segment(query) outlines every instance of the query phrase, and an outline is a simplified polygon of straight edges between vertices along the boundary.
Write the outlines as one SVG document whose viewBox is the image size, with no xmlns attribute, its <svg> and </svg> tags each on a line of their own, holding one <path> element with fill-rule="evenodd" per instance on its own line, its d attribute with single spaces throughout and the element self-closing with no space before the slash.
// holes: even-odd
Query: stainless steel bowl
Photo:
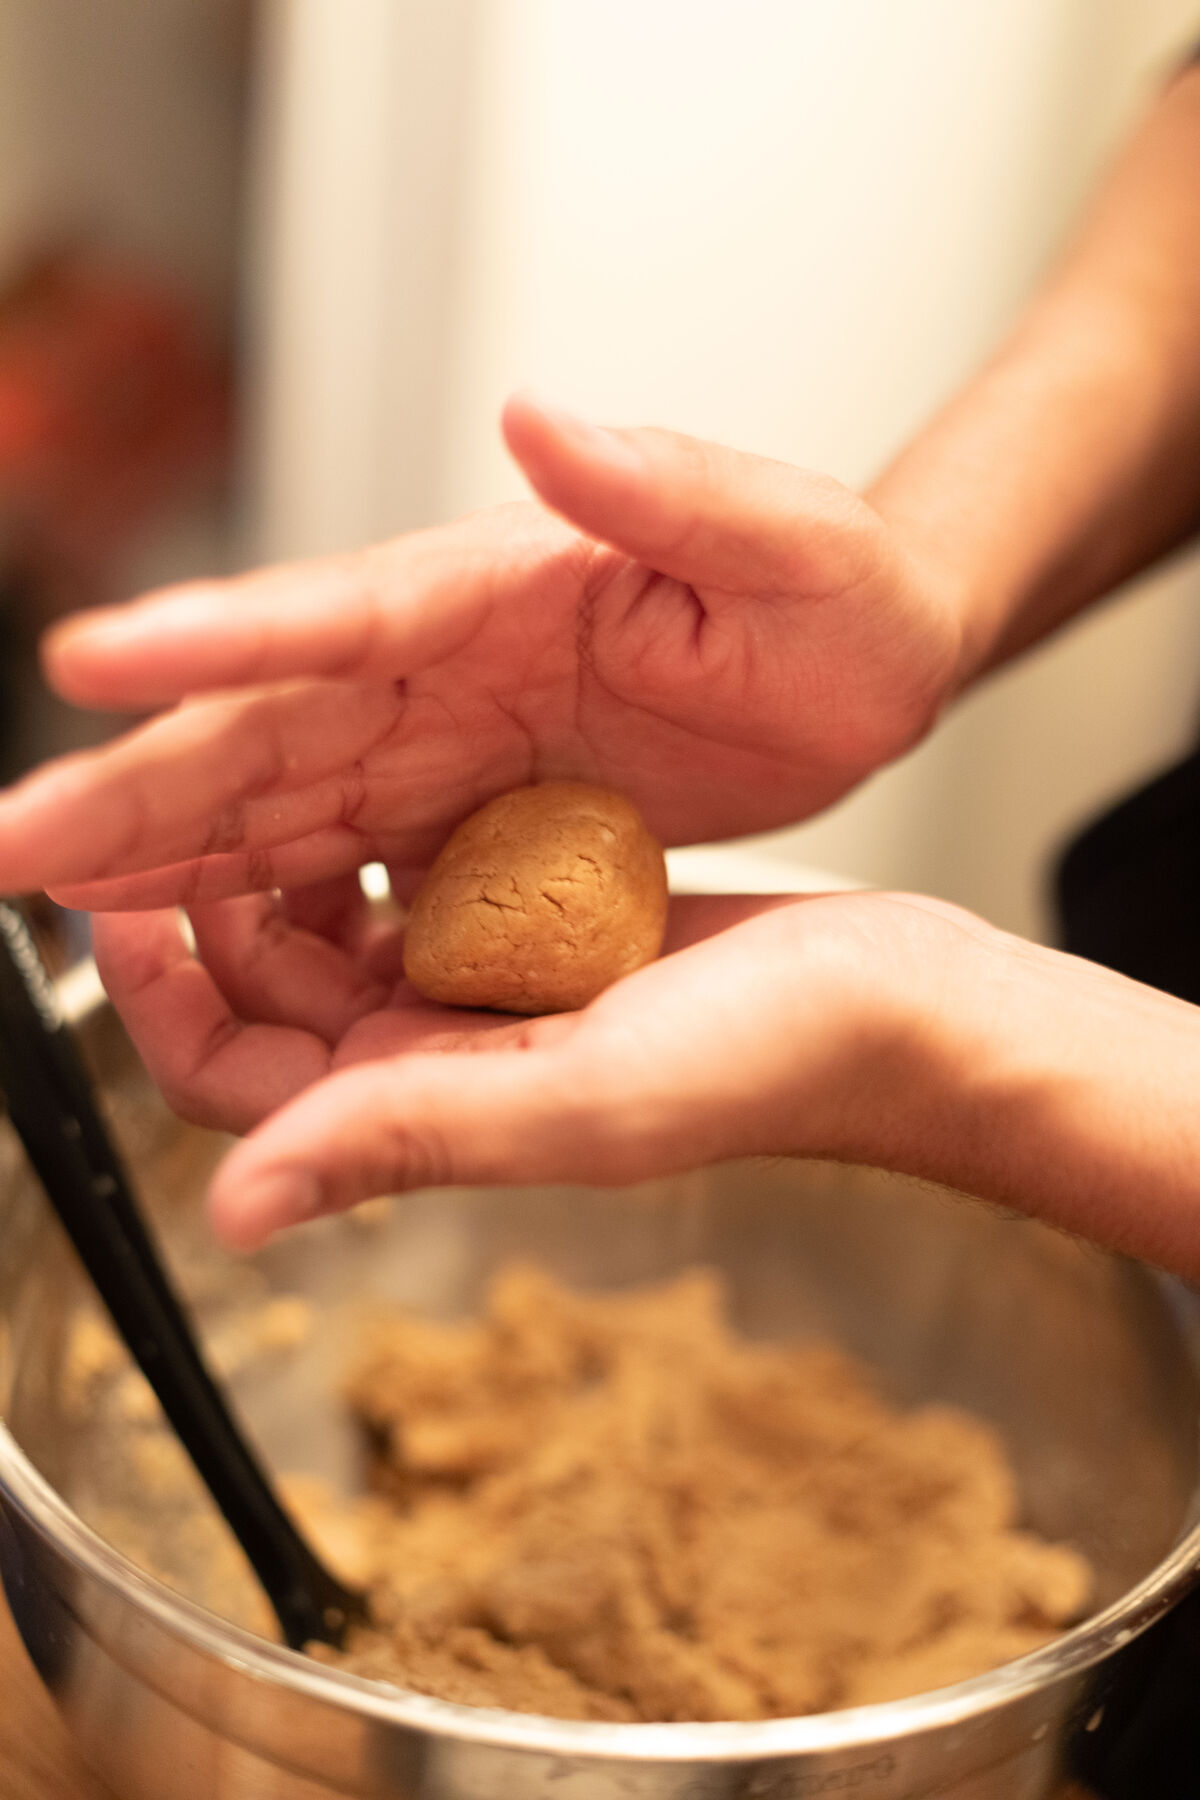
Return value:
<svg viewBox="0 0 1200 1800">
<path fill-rule="evenodd" d="M 849 1792 L 876 1800 L 1042 1800 L 1059 1770 L 1065 1737 L 1103 1708 L 1104 1687 L 1131 1643 L 1200 1577 L 1200 1408 L 1193 1303 L 1183 1290 L 1045 1230 L 912 1184 L 847 1170 L 789 1164 L 734 1166 L 641 1190 L 458 1191 L 410 1196 L 369 1225 L 327 1221 L 274 1246 L 254 1264 L 268 1290 L 310 1295 L 324 1323 L 309 1349 L 286 1362 L 245 1368 L 233 1384 L 240 1407 L 276 1467 L 345 1474 L 354 1452 L 331 1397 L 347 1305 L 395 1300 L 446 1316 L 473 1308 L 492 1267 L 514 1254 L 535 1256 L 573 1283 L 607 1286 L 651 1278 L 700 1260 L 726 1272 L 739 1325 L 754 1334 L 828 1333 L 875 1366 L 898 1399 L 960 1402 L 997 1423 L 1008 1441 L 1032 1526 L 1087 1553 L 1099 1573 L 1098 1612 L 1051 1646 L 982 1677 L 902 1702 L 773 1723 L 650 1726 L 579 1723 L 460 1707 L 342 1675 L 271 1644 L 205 1609 L 203 1585 L 180 1569 L 183 1594 L 144 1573 L 82 1521 L 115 1454 L 102 1428 L 73 1414 L 64 1397 L 66 1343 L 87 1291 L 7 1137 L 0 1139 L 0 1402 L 0 1570 L 24 1641 L 92 1764 L 122 1800 L 312 1800 L 342 1794 L 382 1800 L 794 1800 Z M 87 1027 L 118 1129 L 171 1247 L 187 1247 L 185 1281 L 209 1321 L 248 1278 L 205 1251 L 195 1200 L 220 1142 L 171 1121 L 138 1069 L 110 1013 L 98 1011 Z M 160 1563 L 169 1564 L 179 1519 L 150 1513 Z"/>
</svg>

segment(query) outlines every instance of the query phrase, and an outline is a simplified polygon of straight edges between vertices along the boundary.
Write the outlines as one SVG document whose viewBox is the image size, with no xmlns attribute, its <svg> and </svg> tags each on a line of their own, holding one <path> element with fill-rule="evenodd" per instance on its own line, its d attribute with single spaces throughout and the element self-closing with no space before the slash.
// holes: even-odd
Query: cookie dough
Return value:
<svg viewBox="0 0 1200 1800">
<path fill-rule="evenodd" d="M 659 955 L 666 921 L 667 883 L 663 852 L 628 799 L 604 789 L 574 782 L 549 782 L 500 795 L 464 821 L 441 850 L 413 904 L 405 935 L 404 960 L 407 979 L 424 997 L 452 1005 L 534 1015 L 583 1007 L 603 989 Z"/>
<path fill-rule="evenodd" d="M 831 1346 L 745 1341 L 729 1327 L 719 1279 L 699 1270 L 658 1286 L 603 1294 L 572 1293 L 532 1266 L 502 1272 L 478 1321 L 449 1325 L 400 1316 L 380 1324 L 352 1374 L 346 1395 L 373 1448 L 375 1493 L 351 1502 L 308 1487 L 288 1492 L 292 1505 L 349 1577 L 371 1584 L 376 1627 L 358 1632 L 345 1653 L 315 1652 L 361 1674 L 468 1703 L 587 1719 L 662 1721 L 772 1718 L 885 1700 L 963 1679 L 1041 1645 L 1082 1612 L 1092 1579 L 1084 1559 L 1021 1528 L 1014 1478 L 998 1435 L 982 1421 L 940 1404 L 904 1412 L 884 1402 L 861 1367 Z"/>
</svg>

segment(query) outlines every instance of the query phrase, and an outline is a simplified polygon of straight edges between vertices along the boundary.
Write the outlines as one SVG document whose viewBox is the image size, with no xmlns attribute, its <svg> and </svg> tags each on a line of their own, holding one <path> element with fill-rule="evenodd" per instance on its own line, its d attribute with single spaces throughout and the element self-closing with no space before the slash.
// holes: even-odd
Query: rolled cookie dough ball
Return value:
<svg viewBox="0 0 1200 1800">
<path fill-rule="evenodd" d="M 550 782 L 499 795 L 463 822 L 441 850 L 413 904 L 405 936 L 405 973 L 424 997 L 454 1005 L 529 1014 L 571 1010 L 585 1005 L 609 984 L 655 958 L 661 947 L 668 907 L 665 857 L 632 804 L 614 792 L 580 783 Z"/>
</svg>

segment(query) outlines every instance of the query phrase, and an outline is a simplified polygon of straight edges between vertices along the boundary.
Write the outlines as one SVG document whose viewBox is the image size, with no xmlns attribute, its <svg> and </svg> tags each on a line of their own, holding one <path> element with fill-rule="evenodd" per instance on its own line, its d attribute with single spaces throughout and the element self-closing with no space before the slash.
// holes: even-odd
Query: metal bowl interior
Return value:
<svg viewBox="0 0 1200 1800">
<path fill-rule="evenodd" d="M 1017 1471 L 1028 1525 L 1085 1553 L 1097 1573 L 1094 1616 L 1045 1651 L 941 1694 L 845 1714 L 759 1726 L 581 1726 L 447 1706 L 360 1681 L 255 1642 L 236 1624 L 259 1614 L 249 1578 L 214 1585 L 189 1556 L 187 1519 L 207 1516 L 207 1502 L 194 1483 L 172 1508 L 147 1507 L 137 1525 L 165 1582 L 146 1579 L 88 1529 L 129 1502 L 129 1470 L 103 1419 L 79 1416 L 68 1364 L 74 1323 L 90 1302 L 84 1281 L 7 1139 L 0 1146 L 0 1227 L 7 1248 L 0 1280 L 0 1398 L 11 1436 L 0 1440 L 0 1495 L 23 1511 L 69 1564 L 87 1563 L 129 1603 L 228 1663 L 328 1707 L 393 1718 L 428 1731 L 579 1756 L 738 1758 L 875 1741 L 964 1717 L 1094 1663 L 1180 1593 L 1200 1563 L 1200 1400 L 1192 1309 L 1182 1289 L 1067 1238 L 915 1184 L 849 1169 L 788 1163 L 733 1165 L 635 1190 L 460 1190 L 412 1195 L 360 1219 L 323 1221 L 236 1265 L 211 1246 L 198 1200 L 221 1141 L 175 1122 L 154 1095 L 109 1014 L 88 1026 L 116 1128 L 207 1333 L 219 1335 L 236 1309 L 265 1294 L 301 1294 L 314 1306 L 319 1326 L 301 1350 L 249 1360 L 230 1377 L 237 1405 L 272 1466 L 358 1485 L 360 1449 L 336 1399 L 340 1368 L 362 1311 L 397 1304 L 446 1318 L 472 1312 L 493 1269 L 511 1257 L 533 1257 L 573 1285 L 607 1287 L 643 1282 L 699 1262 L 724 1272 L 737 1325 L 751 1336 L 828 1336 L 874 1367 L 888 1393 L 905 1404 L 934 1399 L 968 1407 L 1001 1429 Z M 73 1511 L 46 1497 L 35 1470 Z"/>
</svg>

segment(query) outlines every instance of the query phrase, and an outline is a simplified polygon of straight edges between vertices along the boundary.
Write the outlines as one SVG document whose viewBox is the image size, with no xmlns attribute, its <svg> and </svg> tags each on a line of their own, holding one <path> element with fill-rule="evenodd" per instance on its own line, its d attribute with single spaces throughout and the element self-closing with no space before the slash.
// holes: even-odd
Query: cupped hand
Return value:
<svg viewBox="0 0 1200 1800">
<path fill-rule="evenodd" d="M 517 400 L 506 409 L 506 438 L 544 504 L 503 508 L 346 557 L 178 588 L 60 626 L 45 649 L 49 679 L 70 700 L 111 709 L 173 708 L 115 745 L 53 764 L 0 799 L 0 889 L 48 888 L 67 904 L 95 909 L 136 909 L 318 883 L 375 860 L 389 865 L 399 892 L 408 889 L 456 822 L 496 792 L 542 778 L 571 777 L 613 786 L 631 797 L 664 842 L 700 841 L 782 825 L 826 805 L 926 732 L 953 680 L 961 639 L 952 603 L 869 507 L 837 483 L 792 467 L 657 431 L 605 431 Z"/>
<path fill-rule="evenodd" d="M 219 1168 L 211 1196 L 215 1225 L 230 1245 L 251 1247 L 282 1227 L 378 1194 L 434 1185 L 572 1182 L 614 1186 L 749 1154 L 820 1156 L 905 1172 L 991 1199 L 1200 1280 L 1200 1152 L 1193 1099 L 1200 1079 L 1200 1010 L 1079 959 L 1010 937 L 962 910 L 922 896 L 856 893 L 785 899 L 715 897 L 674 901 L 664 956 L 608 989 L 583 1011 L 528 1020 L 454 1010 L 423 1002 L 397 977 L 400 931 L 374 921 L 346 879 L 279 899 L 249 895 L 193 908 L 194 955 L 173 911 L 98 917 L 97 954 L 108 987 L 151 1071 L 184 1116 L 248 1134 Z"/>
<path fill-rule="evenodd" d="M 856 1095 L 877 1122 L 896 1088 L 884 1070 L 911 997 L 891 977 L 939 921 L 920 908 L 873 894 L 782 899 L 707 898 L 675 901 L 664 957 L 611 987 L 581 1012 L 528 1020 L 457 1011 L 420 1000 L 394 972 L 395 938 L 365 934 L 356 908 L 338 912 L 327 889 L 308 899 L 308 923 L 264 897 L 240 897 L 194 909 L 195 954 L 185 945 L 175 913 L 108 915 L 97 920 L 97 956 L 107 985 L 150 1069 L 177 1110 L 199 1122 L 251 1133 L 222 1166 L 213 1191 L 214 1219 L 226 1241 L 249 1247 L 281 1227 L 380 1193 L 446 1183 L 625 1182 L 761 1150 L 838 1155 L 858 1151 Z"/>
</svg>

